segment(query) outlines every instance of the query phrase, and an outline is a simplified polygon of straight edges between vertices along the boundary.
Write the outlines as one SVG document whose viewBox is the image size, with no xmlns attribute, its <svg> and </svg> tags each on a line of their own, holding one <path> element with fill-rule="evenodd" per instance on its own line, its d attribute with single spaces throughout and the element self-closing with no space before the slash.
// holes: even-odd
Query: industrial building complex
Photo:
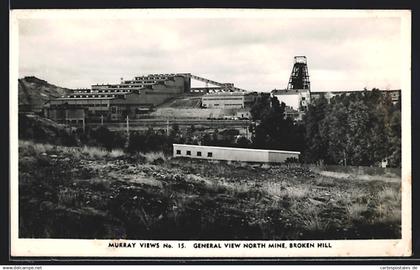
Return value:
<svg viewBox="0 0 420 270">
<path fill-rule="evenodd" d="M 149 112 L 152 108 L 161 104 L 171 99 L 184 94 L 195 95 L 204 95 L 210 98 L 203 101 L 204 106 L 215 107 L 219 106 L 224 107 L 230 107 L 243 108 L 248 105 L 252 104 L 256 93 L 248 93 L 246 90 L 235 87 L 233 83 L 222 83 L 211 80 L 188 73 L 179 73 L 175 74 L 152 74 L 145 76 L 136 77 L 132 80 L 123 80 L 118 84 L 96 84 L 91 86 L 91 89 L 76 89 L 69 95 L 49 100 L 44 106 L 44 112 L 45 116 L 58 121 L 66 121 L 70 119 L 62 119 L 58 116 L 65 116 L 65 113 L 57 113 L 57 110 L 66 110 L 70 107 L 77 108 L 81 107 L 86 109 L 86 116 L 91 119 L 100 118 L 104 118 L 109 121 L 116 121 L 124 119 L 128 116 L 130 118 L 136 118 L 140 115 Z M 198 88 L 191 88 L 191 79 L 206 83 L 206 87 Z M 214 102 L 212 95 L 217 95 L 218 102 Z M 208 84 L 214 85 L 209 88 Z"/>
<path fill-rule="evenodd" d="M 81 106 L 87 109 L 88 116 L 92 118 L 99 117 L 105 117 L 109 120 L 117 120 L 128 116 L 133 118 L 137 115 L 149 110 L 152 107 L 160 104 L 169 99 L 189 91 L 190 83 L 189 84 L 190 77 L 176 74 L 167 74 L 163 75 L 151 75 L 144 77 L 137 77 L 131 81 L 122 81 L 121 84 L 109 85 L 93 85 L 91 89 L 75 89 L 71 95 L 50 100 L 45 105 L 47 117 L 50 117 L 50 110 L 59 108 L 63 105 Z"/>
<path fill-rule="evenodd" d="M 173 73 L 169 74 L 151 74 L 144 76 L 138 76 L 131 80 L 122 80 L 117 84 L 93 84 L 90 89 L 75 89 L 69 95 L 49 100 L 44 106 L 44 116 L 63 123 L 79 121 L 84 117 L 91 119 L 100 119 L 108 121 L 120 121 L 126 118 L 134 119 L 150 112 L 153 108 L 170 100 L 183 95 L 201 97 L 201 108 L 234 109 L 240 111 L 238 118 L 250 117 L 249 110 L 259 97 L 259 93 L 235 87 L 233 83 L 223 83 L 208 79 L 188 73 Z M 337 95 L 354 93 L 356 91 L 312 92 L 309 77 L 307 61 L 306 56 L 295 56 L 291 74 L 286 89 L 275 89 L 271 91 L 271 96 L 286 104 L 285 115 L 297 121 L 302 120 L 312 100 L 323 97 L 329 101 Z M 402 90 L 380 90 L 382 92 L 390 95 L 393 102 L 398 102 Z M 191 87 L 191 80 L 199 81 L 205 83 L 206 87 Z"/>
<path fill-rule="evenodd" d="M 151 74 L 144 76 L 138 76 L 131 80 L 122 80 L 116 84 L 93 84 L 90 89 L 80 89 L 72 90 L 70 94 L 49 100 L 44 105 L 44 115 L 55 121 L 77 129 L 81 127 L 85 130 L 86 125 L 101 125 L 105 122 L 115 122 L 110 124 L 120 124 L 124 121 L 127 131 L 127 138 L 129 138 L 129 120 L 135 120 L 134 124 L 142 123 L 150 128 L 152 124 L 162 122 L 166 123 L 166 133 L 169 134 L 169 118 L 164 119 L 160 116 L 154 117 L 153 113 L 159 105 L 165 110 L 165 104 L 173 104 L 180 100 L 186 99 L 195 102 L 186 102 L 187 109 L 204 110 L 211 112 L 207 118 L 195 116 L 195 112 L 186 120 L 170 116 L 172 122 L 192 129 L 195 123 L 200 127 L 201 131 L 191 131 L 189 136 L 194 140 L 202 139 L 204 134 L 218 140 L 234 141 L 241 136 L 251 140 L 250 128 L 258 125 L 258 121 L 252 121 L 251 108 L 264 94 L 235 87 L 233 83 L 223 83 L 197 76 L 190 73 L 172 73 L 170 74 Z M 286 89 L 275 89 L 270 92 L 270 96 L 285 104 L 284 117 L 301 122 L 311 103 L 320 98 L 325 98 L 329 103 L 337 95 L 349 95 L 356 92 L 363 93 L 368 90 L 338 91 L 311 91 L 307 61 L 306 56 L 296 56 Z M 280 163 L 299 160 L 300 152 L 242 148 L 207 146 L 194 144 L 173 144 L 173 156 L 197 159 L 250 162 Z M 388 95 L 394 104 L 399 101 L 401 96 L 401 90 L 378 90 L 384 95 Z M 195 80 L 205 83 L 205 87 L 191 87 L 191 80 Z M 179 110 L 175 107 L 168 107 L 172 110 Z M 233 128 L 239 126 L 239 131 Z"/>
</svg>

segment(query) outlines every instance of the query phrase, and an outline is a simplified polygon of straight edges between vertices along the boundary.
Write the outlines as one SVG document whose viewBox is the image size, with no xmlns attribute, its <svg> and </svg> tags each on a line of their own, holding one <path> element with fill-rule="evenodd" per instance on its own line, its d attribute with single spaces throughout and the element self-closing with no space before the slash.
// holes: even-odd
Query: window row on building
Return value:
<svg viewBox="0 0 420 270">
<path fill-rule="evenodd" d="M 119 89 L 117 90 L 98 90 L 90 93 L 127 93 L 128 91 L 123 90 Z"/>
<path fill-rule="evenodd" d="M 178 74 L 173 73 L 169 74 L 150 74 L 146 76 L 141 76 L 135 77 L 135 80 L 165 80 L 169 78 L 169 77 L 173 77 L 177 75 L 189 75 L 187 74 Z"/>
<path fill-rule="evenodd" d="M 117 85 L 92 85 L 92 90 L 102 90 L 113 89 L 130 90 L 140 88 L 142 88 L 146 86 L 142 84 L 140 85 L 129 85 L 119 84 Z M 153 84 L 152 82 L 151 84 Z"/>
<path fill-rule="evenodd" d="M 100 95 L 69 95 L 69 98 L 91 98 L 108 97 L 116 97 L 116 95 L 114 94 L 104 94 Z"/>
<path fill-rule="evenodd" d="M 242 103 L 239 103 L 235 104 L 212 104 L 212 106 L 216 107 L 220 106 L 229 107 L 242 107 Z"/>
<path fill-rule="evenodd" d="M 243 100 L 243 98 L 242 97 L 236 98 L 223 98 L 225 97 L 219 98 L 207 97 L 203 97 L 203 101 L 207 101 L 220 100 L 225 100 L 223 101 L 230 100 Z"/>
<path fill-rule="evenodd" d="M 85 107 L 109 107 L 109 104 L 97 103 L 76 103 L 78 104 Z M 70 101 L 69 104 L 72 104 Z"/>
<path fill-rule="evenodd" d="M 153 84 L 156 82 L 142 82 L 142 84 L 136 84 L 132 83 L 135 85 L 131 85 L 127 83 L 121 84 L 122 87 L 133 88 L 140 88 L 144 87 L 144 84 Z"/>
<path fill-rule="evenodd" d="M 200 157 L 204 156 L 203 155 L 202 151 L 196 151 L 194 152 L 195 156 Z M 190 150 L 186 150 L 185 153 L 185 155 L 190 156 L 192 156 L 192 151 Z M 207 152 L 206 156 L 210 158 L 213 157 L 213 153 L 211 152 Z M 182 150 L 176 150 L 176 155 L 183 155 Z"/>
</svg>

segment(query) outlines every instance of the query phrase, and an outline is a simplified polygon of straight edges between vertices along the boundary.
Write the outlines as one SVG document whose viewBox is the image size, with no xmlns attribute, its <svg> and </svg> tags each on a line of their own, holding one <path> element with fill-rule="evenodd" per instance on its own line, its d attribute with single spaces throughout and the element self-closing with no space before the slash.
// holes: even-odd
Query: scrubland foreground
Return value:
<svg viewBox="0 0 420 270">
<path fill-rule="evenodd" d="M 361 179 L 354 177 L 338 177 L 299 165 L 279 165 L 232 163 L 182 159 L 169 159 L 159 153 L 129 155 L 117 150 L 109 152 L 97 148 L 87 147 L 76 148 L 33 143 L 28 141 L 19 141 L 19 237 L 26 238 L 131 239 L 145 239 L 247 240 L 348 239 L 396 239 L 401 237 L 401 204 L 400 179 L 386 175 Z"/>
</svg>

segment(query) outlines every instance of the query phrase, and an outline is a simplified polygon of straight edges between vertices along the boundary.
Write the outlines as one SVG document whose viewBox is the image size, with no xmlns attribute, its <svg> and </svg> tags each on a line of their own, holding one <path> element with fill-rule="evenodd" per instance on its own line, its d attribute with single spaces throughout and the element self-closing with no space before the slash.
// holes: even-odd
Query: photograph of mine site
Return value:
<svg viewBox="0 0 420 270">
<path fill-rule="evenodd" d="M 122 18 L 53 16 L 19 19 L 18 30 L 18 139 L 18 238 L 178 240 L 289 240 L 401 239 L 401 101 L 404 97 L 401 78 L 401 31 L 399 18 L 378 16 L 293 18 L 289 16 L 220 17 L 216 16 L 151 17 L 143 16 Z"/>
</svg>

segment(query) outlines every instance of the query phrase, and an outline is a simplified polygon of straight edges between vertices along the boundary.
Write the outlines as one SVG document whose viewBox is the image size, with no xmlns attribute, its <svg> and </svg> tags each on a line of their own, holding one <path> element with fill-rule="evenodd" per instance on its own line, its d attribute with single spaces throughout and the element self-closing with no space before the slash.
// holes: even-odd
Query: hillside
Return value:
<svg viewBox="0 0 420 270">
<path fill-rule="evenodd" d="M 18 95 L 19 111 L 40 111 L 44 103 L 50 99 L 62 96 L 67 94 L 72 90 L 65 88 L 61 87 L 51 84 L 44 80 L 37 78 L 33 76 L 28 76 L 18 80 Z"/>
<path fill-rule="evenodd" d="M 23 238 L 129 239 L 239 240 L 279 240 L 352 239 L 397 239 L 401 237 L 401 204 L 400 179 L 386 177 L 382 174 L 380 178 L 394 181 L 368 179 L 362 180 L 360 175 L 345 179 L 318 173 L 312 169 L 297 165 L 277 165 L 215 162 L 198 160 L 176 159 L 153 153 L 130 156 L 119 150 L 107 151 L 92 147 L 68 147 L 19 141 L 19 236 Z"/>
<path fill-rule="evenodd" d="M 77 137 L 70 133 L 72 132 L 65 125 L 57 123 L 49 119 L 33 114 L 20 114 L 18 119 L 19 123 L 19 139 L 33 140 L 41 142 L 46 142 L 64 145 L 75 145 L 77 142 Z"/>
<path fill-rule="evenodd" d="M 205 108 L 201 107 L 201 95 L 191 95 L 186 94 L 173 98 L 162 104 L 158 106 L 156 110 L 150 114 L 152 117 L 165 118 L 215 118 L 222 117 L 228 115 L 234 116 L 238 109 L 232 108 L 225 109 L 223 108 Z"/>
<path fill-rule="evenodd" d="M 183 95 L 174 98 L 160 105 L 159 104 L 159 108 L 200 108 L 201 104 L 201 96 L 191 96 Z"/>
</svg>

